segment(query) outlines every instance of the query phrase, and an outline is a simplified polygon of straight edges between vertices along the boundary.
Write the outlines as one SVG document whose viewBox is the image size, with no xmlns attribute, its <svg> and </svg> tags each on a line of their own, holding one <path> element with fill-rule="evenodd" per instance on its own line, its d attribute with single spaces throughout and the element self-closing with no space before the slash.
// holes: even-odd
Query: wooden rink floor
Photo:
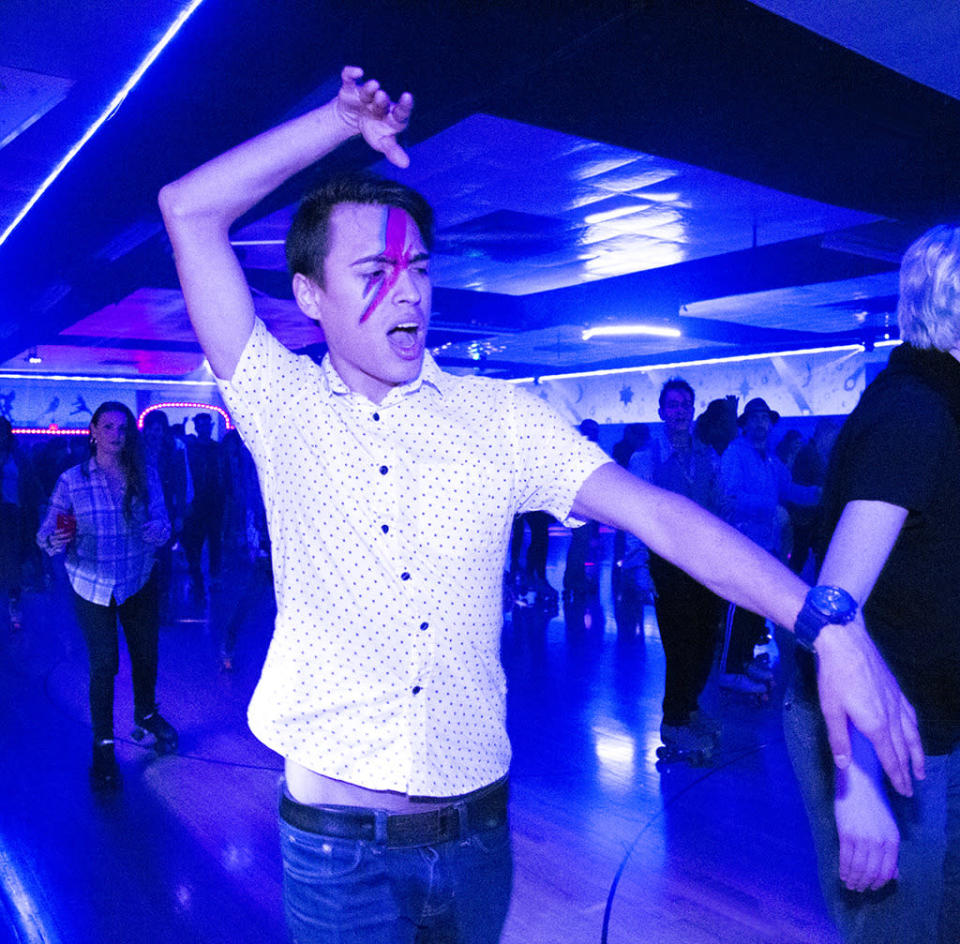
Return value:
<svg viewBox="0 0 960 944">
<path fill-rule="evenodd" d="M 121 794 L 107 799 L 90 794 L 87 777 L 91 735 L 86 698 L 86 657 L 60 567 L 51 588 L 24 594 L 24 629 L 15 634 L 0 615 L 0 942 L 39 944 L 281 944 L 285 939 L 275 810 L 281 759 L 253 739 L 245 724 L 245 709 L 266 650 L 273 616 L 272 588 L 264 572 L 237 564 L 204 606 L 179 596 L 161 630 L 159 697 L 161 711 L 180 731 L 179 754 L 159 758 L 131 738 L 132 698 L 125 649 L 116 688 L 117 756 L 125 779 Z M 502 651 L 509 681 L 509 725 L 514 747 L 511 808 L 516 876 L 503 944 L 833 944 L 839 940 L 824 913 L 806 821 L 783 743 L 779 685 L 768 707 L 720 698 L 711 679 L 703 703 L 726 726 L 712 767 L 655 769 L 663 680 L 663 655 L 651 606 L 646 608 L 643 632 L 628 641 L 618 639 L 609 601 L 609 565 L 601 570 L 601 606 L 546 618 L 528 606 L 507 614 Z M 567 538 L 553 533 L 548 578 L 560 587 Z M 223 653 L 231 656 L 233 671 L 222 671 Z"/>
</svg>

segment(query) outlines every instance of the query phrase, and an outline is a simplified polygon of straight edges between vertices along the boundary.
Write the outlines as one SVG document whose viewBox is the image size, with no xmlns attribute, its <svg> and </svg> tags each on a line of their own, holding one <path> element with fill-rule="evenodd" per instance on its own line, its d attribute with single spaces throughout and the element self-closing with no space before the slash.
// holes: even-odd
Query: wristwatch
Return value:
<svg viewBox="0 0 960 944">
<path fill-rule="evenodd" d="M 858 607 L 856 602 L 848 592 L 837 586 L 819 585 L 810 589 L 795 624 L 795 634 L 797 643 L 809 651 L 814 651 L 814 643 L 823 627 L 828 624 L 845 625 L 855 618 Z"/>
</svg>

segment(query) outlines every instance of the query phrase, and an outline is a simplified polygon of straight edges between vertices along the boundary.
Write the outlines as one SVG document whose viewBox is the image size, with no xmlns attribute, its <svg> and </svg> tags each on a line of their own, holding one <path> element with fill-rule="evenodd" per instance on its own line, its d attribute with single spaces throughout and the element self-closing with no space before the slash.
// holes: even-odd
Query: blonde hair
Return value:
<svg viewBox="0 0 960 944">
<path fill-rule="evenodd" d="M 906 249 L 900 269 L 900 294 L 897 311 L 901 339 L 921 348 L 932 348 L 947 351 L 960 345 L 960 226 L 940 225 L 926 232 Z"/>
</svg>

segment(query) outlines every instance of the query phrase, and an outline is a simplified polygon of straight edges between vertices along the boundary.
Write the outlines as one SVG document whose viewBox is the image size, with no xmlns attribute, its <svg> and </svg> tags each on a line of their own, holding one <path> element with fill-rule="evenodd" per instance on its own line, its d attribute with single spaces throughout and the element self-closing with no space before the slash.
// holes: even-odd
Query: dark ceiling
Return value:
<svg viewBox="0 0 960 944">
<path fill-rule="evenodd" d="M 11 371 L 31 346 L 49 353 L 44 369 L 98 373 L 124 369 L 169 376 L 188 374 L 198 351 L 173 301 L 175 274 L 155 205 L 159 186 L 229 146 L 333 94 L 342 64 L 360 64 L 390 91 L 413 90 L 418 104 L 408 137 L 418 185 L 435 201 L 441 223 L 438 255 L 449 254 L 449 279 L 438 278 L 432 344 L 445 362 L 513 376 L 622 365 L 657 358 L 658 344 L 593 348 L 559 328 L 635 319 L 638 305 L 664 323 L 681 324 L 685 339 L 670 344 L 671 357 L 715 347 L 745 352 L 864 338 L 888 328 L 896 289 L 891 274 L 906 243 L 931 224 L 960 216 L 960 103 L 743 0 L 516 3 L 333 3 L 292 0 L 205 0 L 111 118 L 101 127 L 0 247 L 0 365 Z M 509 189 L 510 170 L 485 164 L 484 138 L 470 118 L 490 115 L 504 134 L 526 141 L 524 125 L 545 130 L 530 147 L 611 157 L 625 154 L 688 183 L 704 205 L 670 194 L 686 229 L 662 263 L 643 262 L 621 274 L 555 282 L 484 291 L 484 264 L 534 268 L 553 251 L 582 249 L 583 233 L 562 213 L 518 211 L 523 194 L 498 202 Z M 0 149 L 0 210 L 10 217 L 43 177 L 119 87 L 187 1 L 143 3 L 6 0 L 0 11 L 0 65 L 71 80 L 66 97 Z M 255 210 L 242 231 L 256 233 L 282 220 L 315 168 Z M 290 292 L 277 264 L 250 259 L 250 279 L 257 292 L 283 309 Z M 550 177 L 551 160 L 515 152 L 519 190 L 531 179 L 563 189 L 570 181 Z M 752 240 L 729 221 L 734 184 L 751 183 Z M 757 220 L 780 216 L 784 195 L 800 197 L 779 234 L 759 238 Z M 360 145 L 348 146 L 319 170 L 370 161 Z M 816 298 L 807 318 L 796 289 L 829 284 Z M 536 358 L 543 331 L 557 336 L 549 361 Z M 455 277 L 457 254 L 477 260 L 470 277 Z M 740 305 L 704 305 L 731 296 L 748 296 Z M 811 223 L 808 200 L 828 205 Z M 160 318 L 161 300 L 180 321 Z M 73 352 L 56 368 L 57 347 Z M 783 305 L 782 318 L 761 308 Z M 838 317 L 824 322 L 824 305 Z"/>
</svg>

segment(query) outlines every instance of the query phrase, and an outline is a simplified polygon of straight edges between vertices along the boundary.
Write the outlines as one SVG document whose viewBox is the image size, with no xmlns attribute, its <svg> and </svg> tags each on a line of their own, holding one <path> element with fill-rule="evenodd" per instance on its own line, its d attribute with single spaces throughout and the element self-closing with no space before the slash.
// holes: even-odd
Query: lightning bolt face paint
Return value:
<svg viewBox="0 0 960 944">
<path fill-rule="evenodd" d="M 413 256 L 409 247 L 405 247 L 408 215 L 402 210 L 390 206 L 386 214 L 383 256 L 389 268 L 387 272 L 370 277 L 365 287 L 364 296 L 374 293 L 361 316 L 359 324 L 363 324 L 387 296 L 398 280 L 402 272 L 409 268 Z"/>
<path fill-rule="evenodd" d="M 325 334 L 331 364 L 349 389 L 379 403 L 392 387 L 414 381 L 422 365 L 431 304 L 432 288 L 429 275 L 429 255 L 415 221 L 406 212 L 379 205 L 346 203 L 334 208 L 331 215 L 323 285 L 317 285 L 308 300 Z"/>
</svg>

